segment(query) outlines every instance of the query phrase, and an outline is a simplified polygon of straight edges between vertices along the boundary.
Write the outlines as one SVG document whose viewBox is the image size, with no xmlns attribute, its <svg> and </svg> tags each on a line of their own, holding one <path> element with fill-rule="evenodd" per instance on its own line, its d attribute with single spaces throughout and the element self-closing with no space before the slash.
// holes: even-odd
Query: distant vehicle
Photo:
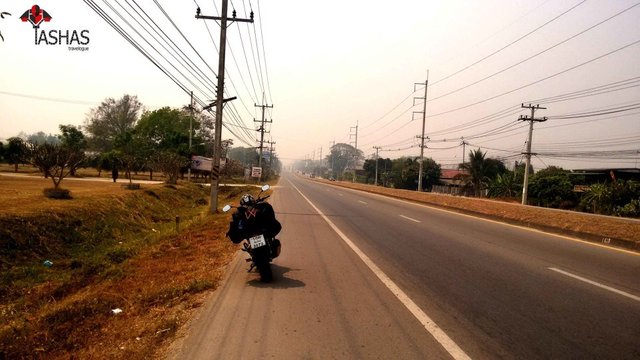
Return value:
<svg viewBox="0 0 640 360">
<path fill-rule="evenodd" d="M 335 178 L 331 177 L 328 179 L 331 181 L 336 181 Z"/>
</svg>

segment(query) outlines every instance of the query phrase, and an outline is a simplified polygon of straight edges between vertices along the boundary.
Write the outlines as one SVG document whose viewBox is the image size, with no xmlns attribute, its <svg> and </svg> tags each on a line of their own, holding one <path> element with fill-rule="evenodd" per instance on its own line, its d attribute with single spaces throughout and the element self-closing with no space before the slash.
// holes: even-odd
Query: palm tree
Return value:
<svg viewBox="0 0 640 360">
<path fill-rule="evenodd" d="M 481 192 L 488 180 L 486 175 L 487 169 L 485 156 L 487 152 L 483 152 L 479 149 L 475 150 L 471 150 L 469 153 L 469 161 L 459 165 L 459 169 L 467 171 L 469 175 L 468 180 L 470 184 L 473 188 L 475 196 L 480 196 Z"/>
<path fill-rule="evenodd" d="M 607 185 L 603 184 L 595 184 L 590 187 L 588 191 L 583 194 L 582 201 L 587 204 L 590 205 L 594 213 L 601 213 L 606 210 L 611 204 L 611 193 L 610 189 Z"/>
</svg>

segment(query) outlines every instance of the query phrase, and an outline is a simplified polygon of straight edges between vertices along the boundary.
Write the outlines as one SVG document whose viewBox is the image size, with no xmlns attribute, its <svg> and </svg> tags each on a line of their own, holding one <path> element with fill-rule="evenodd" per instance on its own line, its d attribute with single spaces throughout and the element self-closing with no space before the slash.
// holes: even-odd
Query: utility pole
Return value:
<svg viewBox="0 0 640 360">
<path fill-rule="evenodd" d="M 356 170 L 358 158 L 358 121 L 356 127 L 350 127 L 350 132 L 349 137 L 355 136 L 355 152 L 353 162 L 354 160 L 353 169 L 353 183 L 355 183 L 356 177 Z M 355 130 L 355 134 L 350 133 L 354 128 Z"/>
<path fill-rule="evenodd" d="M 191 160 L 192 153 L 191 155 L 192 143 L 192 123 L 194 115 L 194 102 L 193 91 L 191 91 L 190 94 L 190 103 L 189 108 L 190 112 L 189 127 L 189 156 L 188 179 L 189 183 L 191 180 Z"/>
<path fill-rule="evenodd" d="M 538 105 L 532 106 L 531 104 L 527 105 L 521 104 L 521 108 L 527 108 L 531 110 L 531 116 L 529 117 L 521 115 L 518 120 L 530 122 L 528 138 L 527 147 L 527 151 L 525 152 L 526 158 L 523 188 L 522 199 L 522 205 L 527 205 L 528 189 L 528 185 L 529 171 L 532 153 L 531 150 L 533 127 L 533 122 L 542 122 L 547 121 L 547 117 L 539 118 L 534 118 L 535 110 L 543 109 L 547 109 Z"/>
<path fill-rule="evenodd" d="M 335 145 L 335 140 L 329 143 L 333 144 L 330 146 L 331 168 L 330 172 L 333 178 L 335 179 L 336 177 L 334 173 L 333 174 L 334 164 L 334 157 L 332 154 L 332 149 Z"/>
<path fill-rule="evenodd" d="M 250 15 L 250 19 L 237 19 L 235 9 L 230 20 L 227 15 L 228 0 L 222 0 L 222 9 L 220 17 L 200 15 L 201 11 L 199 7 L 197 9 L 195 19 L 201 19 L 216 20 L 220 21 L 221 32 L 220 33 L 218 73 L 217 92 L 216 100 L 215 104 L 216 108 L 215 125 L 215 136 L 211 176 L 210 213 L 217 213 L 220 164 L 220 159 L 222 152 L 221 140 L 222 134 L 222 124 L 224 97 L 224 84 L 225 64 L 226 42 L 226 34 L 229 21 L 244 22 L 253 23 L 253 11 Z"/>
<path fill-rule="evenodd" d="M 422 113 L 422 130 L 420 138 L 421 140 L 420 153 L 420 157 L 417 192 L 423 192 L 422 185 L 423 164 L 424 158 L 424 150 L 426 115 L 427 92 L 428 88 L 428 82 L 429 72 L 427 69 L 427 79 L 424 84 L 424 97 L 414 97 L 414 106 L 415 104 L 415 100 L 419 99 L 423 99 L 423 110 L 420 112 L 413 112 L 416 113 Z M 416 91 L 416 87 L 422 85 L 422 83 L 414 83 L 414 92 Z"/>
<path fill-rule="evenodd" d="M 264 126 L 265 123 L 272 123 L 272 120 L 267 121 L 265 118 L 265 109 L 268 108 L 273 108 L 273 105 L 260 105 L 254 104 L 255 107 L 259 107 L 262 108 L 262 116 L 261 121 L 260 119 L 261 125 L 259 129 L 257 130 L 261 132 L 260 146 L 259 157 L 259 167 L 262 168 L 263 147 L 264 141 L 264 133 L 266 132 Z M 259 122 L 255 120 L 254 118 L 254 122 Z"/>
<path fill-rule="evenodd" d="M 378 168 L 379 150 L 382 148 L 379 146 L 375 146 L 373 147 L 376 151 L 376 157 L 375 176 L 375 183 L 374 181 L 375 186 L 378 186 Z"/>
<path fill-rule="evenodd" d="M 320 167 L 324 166 L 323 165 L 323 159 L 322 154 L 323 150 L 322 145 L 319 150 L 319 155 Z"/>
<path fill-rule="evenodd" d="M 273 145 L 274 145 L 277 143 L 273 141 L 265 141 L 265 143 L 270 145 L 270 150 L 269 148 L 270 153 L 269 160 L 269 168 L 272 169 L 272 167 L 273 161 L 272 163 L 274 149 Z"/>
<path fill-rule="evenodd" d="M 466 145 L 469 144 L 469 143 L 464 140 L 464 137 L 461 137 L 462 142 L 459 144 L 463 146 L 463 158 L 462 156 L 463 161 L 462 163 L 464 166 L 465 162 L 466 148 Z"/>
</svg>

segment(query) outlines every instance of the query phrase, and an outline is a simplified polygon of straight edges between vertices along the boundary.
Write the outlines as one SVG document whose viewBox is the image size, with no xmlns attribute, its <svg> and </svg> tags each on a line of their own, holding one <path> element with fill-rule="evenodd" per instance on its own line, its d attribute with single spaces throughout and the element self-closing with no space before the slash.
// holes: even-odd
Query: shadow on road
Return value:
<svg viewBox="0 0 640 360">
<path fill-rule="evenodd" d="M 261 288 L 267 288 L 282 289 L 303 287 L 307 285 L 299 280 L 289 278 L 284 275 L 291 271 L 297 271 L 300 269 L 293 269 L 275 264 L 272 264 L 273 280 L 269 283 L 264 283 L 259 280 L 259 278 L 252 279 L 247 282 L 249 285 Z"/>
</svg>

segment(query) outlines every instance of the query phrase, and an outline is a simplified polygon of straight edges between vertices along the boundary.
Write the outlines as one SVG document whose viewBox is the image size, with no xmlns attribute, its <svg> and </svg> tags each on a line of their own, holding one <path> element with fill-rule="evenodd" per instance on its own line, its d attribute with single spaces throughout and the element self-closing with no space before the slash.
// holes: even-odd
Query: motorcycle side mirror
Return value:
<svg viewBox="0 0 640 360">
<path fill-rule="evenodd" d="M 270 189 L 270 186 L 268 184 L 264 184 L 266 185 L 263 185 L 261 189 L 263 190 L 261 191 L 266 191 Z"/>
<path fill-rule="evenodd" d="M 224 213 L 225 211 L 225 213 L 229 211 L 229 209 L 230 211 L 232 207 L 231 206 L 227 204 L 228 205 L 225 205 L 222 209 Z"/>
</svg>

